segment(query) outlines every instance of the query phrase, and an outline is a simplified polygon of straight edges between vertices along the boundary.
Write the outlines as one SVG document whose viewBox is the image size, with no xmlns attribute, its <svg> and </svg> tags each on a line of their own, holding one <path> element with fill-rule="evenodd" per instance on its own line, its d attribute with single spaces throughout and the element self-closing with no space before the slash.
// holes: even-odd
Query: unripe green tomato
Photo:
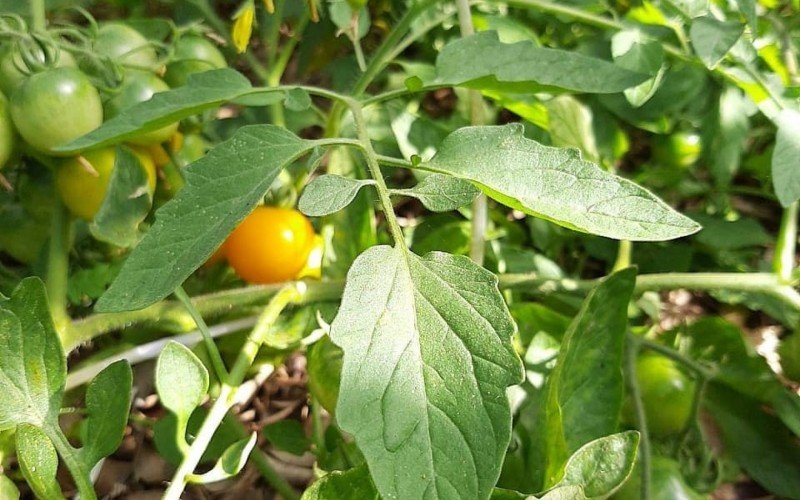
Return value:
<svg viewBox="0 0 800 500">
<path fill-rule="evenodd" d="M 11 157 L 14 149 L 14 136 L 15 136 L 13 124 L 10 114 L 8 101 L 4 95 L 0 92 L 0 170 L 4 167 Z"/>
<path fill-rule="evenodd" d="M 11 115 L 17 130 L 25 141 L 38 151 L 55 156 L 66 156 L 53 150 L 57 147 L 63 145 L 99 127 L 103 121 L 102 103 L 98 91 L 84 74 L 73 68 L 57 68 L 38 73 L 27 79 L 17 90 L 11 98 Z"/>
<path fill-rule="evenodd" d="M 161 79 L 149 71 L 135 70 L 130 70 L 125 73 L 123 82 L 119 88 L 118 93 L 106 102 L 104 109 L 106 119 L 113 118 L 132 106 L 148 100 L 156 93 L 169 90 L 169 86 Z M 127 142 L 139 145 L 147 145 L 161 143 L 167 140 L 174 135 L 178 127 L 178 121 L 156 130 L 142 134 L 131 139 Z"/>
<path fill-rule="evenodd" d="M 168 64 L 164 78 L 168 85 L 173 88 L 185 85 L 190 75 L 214 69 L 225 68 L 227 64 L 224 57 L 214 44 L 202 36 L 192 35 L 187 35 L 178 39 L 174 45 L 174 60 Z"/>
<path fill-rule="evenodd" d="M 700 157 L 702 150 L 702 145 L 700 136 L 694 133 L 680 132 L 676 132 L 667 136 L 660 136 L 656 138 L 653 144 L 653 157 L 659 164 L 670 167 L 683 168 L 693 165 Z"/>
<path fill-rule="evenodd" d="M 10 99 L 14 91 L 30 76 L 22 71 L 18 68 L 26 68 L 18 49 L 7 47 L 0 57 L 0 91 Z M 72 55 L 68 52 L 63 50 L 58 53 L 58 60 L 54 62 L 53 67 L 76 67 L 76 62 Z M 43 64 L 45 63 L 45 56 L 43 51 L 39 50 L 35 52 L 37 60 Z"/>
<path fill-rule="evenodd" d="M 706 498 L 690 487 L 685 481 L 681 473 L 679 464 L 673 460 L 665 457 L 653 456 L 651 462 L 651 475 L 650 500 L 702 500 Z M 641 470 L 638 461 L 629 478 L 613 497 L 613 500 L 641 500 Z"/>
<path fill-rule="evenodd" d="M 96 176 L 89 172 L 85 168 L 77 158 L 71 158 L 65 161 L 56 171 L 56 188 L 65 206 L 75 215 L 90 222 L 103 204 L 115 164 L 116 154 L 116 148 L 111 147 L 87 152 L 83 154 L 84 159 L 90 163 L 98 175 Z M 140 167 L 145 171 L 148 181 L 148 187 L 151 193 L 155 191 L 156 179 L 156 171 L 151 157 L 143 151 L 138 149 L 132 149 L 139 162 Z"/>
<path fill-rule="evenodd" d="M 308 389 L 311 393 L 328 412 L 333 415 L 335 411 L 338 398 L 343 358 L 343 351 L 331 341 L 328 337 L 324 336 L 309 349 L 307 356 Z"/>
<path fill-rule="evenodd" d="M 101 26 L 94 41 L 94 50 L 99 54 L 107 56 L 119 64 L 147 68 L 152 68 L 157 62 L 157 55 L 154 48 L 143 35 L 133 28 L 120 23 L 109 23 Z"/>
<path fill-rule="evenodd" d="M 777 350 L 780 357 L 780 362 L 784 375 L 789 379 L 795 381 L 800 382 L 800 333 L 797 332 L 782 340 L 779 345 Z"/>
<path fill-rule="evenodd" d="M 692 414 L 692 410 L 695 387 L 694 381 L 687 377 L 675 364 L 672 360 L 661 355 L 648 353 L 639 357 L 636 364 L 636 375 L 646 416 L 648 429 L 651 435 L 659 437 L 666 437 L 680 432 L 685 429 Z M 630 425 L 634 422 L 632 406 L 629 401 L 626 405 L 626 420 Z"/>
</svg>

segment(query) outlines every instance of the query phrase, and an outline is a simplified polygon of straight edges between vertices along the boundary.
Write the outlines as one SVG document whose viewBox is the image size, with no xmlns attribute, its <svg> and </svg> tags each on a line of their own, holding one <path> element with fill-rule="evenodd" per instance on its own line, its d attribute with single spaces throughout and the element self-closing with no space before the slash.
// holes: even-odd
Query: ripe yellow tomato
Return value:
<svg viewBox="0 0 800 500">
<path fill-rule="evenodd" d="M 263 284 L 281 282 L 295 279 L 304 267 L 314 244 L 315 234 L 312 225 L 306 217 L 296 210 L 262 206 L 256 208 L 233 232 L 228 238 L 225 244 L 225 251 L 228 261 L 238 275 L 247 282 Z"/>
<path fill-rule="evenodd" d="M 91 165 L 98 175 L 92 174 L 77 156 L 64 161 L 56 171 L 56 187 L 64 203 L 73 214 L 87 221 L 91 221 L 103 203 L 113 170 L 116 156 L 116 149 L 112 147 L 86 152 L 82 158 Z M 143 150 L 132 148 L 141 166 L 146 172 L 151 193 L 155 190 L 156 178 L 156 171 L 152 158 Z"/>
</svg>

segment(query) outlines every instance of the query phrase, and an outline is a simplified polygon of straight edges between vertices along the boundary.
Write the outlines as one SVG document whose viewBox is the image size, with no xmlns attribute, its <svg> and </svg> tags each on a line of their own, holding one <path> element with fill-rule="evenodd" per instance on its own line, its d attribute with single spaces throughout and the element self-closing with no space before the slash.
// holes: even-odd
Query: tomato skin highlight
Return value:
<svg viewBox="0 0 800 500">
<path fill-rule="evenodd" d="M 5 166 L 12 156 L 14 150 L 15 138 L 15 133 L 13 123 L 10 115 L 8 99 L 0 92 L 0 171 Z"/>
<path fill-rule="evenodd" d="M 227 258 L 237 275 L 248 282 L 261 284 L 276 283 L 295 279 L 306 263 L 314 244 L 314 230 L 309 220 L 297 210 L 261 206 L 256 208 L 230 235 L 225 244 Z"/>
<path fill-rule="evenodd" d="M 24 68 L 25 66 L 18 50 L 10 47 L 5 50 L 0 58 L 0 90 L 7 98 L 11 97 L 13 93 L 30 75 L 21 72 L 18 66 Z M 77 66 L 75 59 L 69 52 L 63 50 L 59 52 L 58 59 L 53 66 L 57 68 L 66 67 L 76 68 Z M 45 63 L 45 54 L 41 51 L 36 51 L 36 59 L 43 64 Z"/>
<path fill-rule="evenodd" d="M 73 68 L 57 68 L 38 73 L 27 79 L 15 92 L 11 98 L 11 114 L 14 124 L 22 138 L 38 151 L 55 156 L 65 156 L 69 154 L 53 151 L 57 147 L 63 145 L 99 127 L 103 121 L 102 103 L 98 91 L 84 74 Z"/>
<path fill-rule="evenodd" d="M 66 207 L 75 215 L 87 221 L 91 221 L 102 205 L 106 194 L 113 170 L 116 156 L 116 148 L 110 147 L 87 152 L 83 156 L 93 167 L 99 175 L 95 176 L 86 170 L 77 157 L 65 160 L 57 169 L 55 178 L 56 188 Z M 133 151 L 147 175 L 150 192 L 154 193 L 156 181 L 156 171 L 152 159 L 145 152 L 134 148 Z"/>
<path fill-rule="evenodd" d="M 661 355 L 648 353 L 640 356 L 636 363 L 636 377 L 638 382 L 650 434 L 657 437 L 666 437 L 677 434 L 685 429 L 692 415 L 692 408 L 695 389 L 695 382 L 685 375 L 672 360 Z M 635 422 L 631 405 L 629 401 L 626 407 L 625 420 L 629 423 Z"/>
<path fill-rule="evenodd" d="M 665 137 L 661 136 L 657 137 L 653 145 L 653 157 L 660 164 L 667 167 L 676 168 L 687 168 L 697 162 L 702 152 L 702 145 L 700 136 L 698 134 L 685 132 L 676 132 Z"/>
<path fill-rule="evenodd" d="M 226 68 L 227 63 L 223 55 L 215 45 L 204 37 L 193 35 L 188 35 L 180 38 L 174 43 L 174 60 L 167 65 L 164 79 L 170 87 L 177 87 L 185 85 L 190 75 L 214 69 Z"/>
<path fill-rule="evenodd" d="M 107 23 L 100 27 L 93 45 L 96 52 L 109 57 L 116 62 L 125 65 L 146 68 L 151 68 L 157 64 L 157 56 L 154 48 L 149 45 L 148 41 L 140 32 L 129 26 L 119 23 Z"/>
<path fill-rule="evenodd" d="M 113 118 L 132 106 L 148 100 L 156 93 L 169 90 L 169 86 L 161 79 L 151 72 L 138 70 L 130 70 L 125 73 L 125 78 L 116 95 L 107 101 L 104 108 L 106 119 Z M 176 133 L 178 128 L 178 121 L 159 129 L 144 133 L 127 141 L 133 144 L 142 145 L 158 144 L 166 141 Z"/>
</svg>

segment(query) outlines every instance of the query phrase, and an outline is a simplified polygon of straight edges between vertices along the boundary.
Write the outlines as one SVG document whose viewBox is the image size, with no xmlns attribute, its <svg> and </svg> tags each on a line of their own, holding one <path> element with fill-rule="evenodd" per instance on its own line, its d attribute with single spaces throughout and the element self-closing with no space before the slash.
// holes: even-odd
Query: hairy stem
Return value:
<svg viewBox="0 0 800 500">
<path fill-rule="evenodd" d="M 54 324 L 62 339 L 62 344 L 67 344 L 69 340 L 69 330 L 70 320 L 67 310 L 67 293 L 69 269 L 69 253 L 72 223 L 70 217 L 62 203 L 55 201 L 53 208 L 51 223 L 46 276 L 46 286 L 48 297 L 49 307 Z"/>
<path fill-rule="evenodd" d="M 228 373 L 221 355 L 214 341 L 207 325 L 202 316 L 194 306 L 191 299 L 180 285 L 175 291 L 174 294 L 190 315 L 195 323 L 202 336 L 204 345 L 209 356 L 215 372 L 219 380 L 227 380 Z"/>
<path fill-rule="evenodd" d="M 72 447 L 59 427 L 46 426 L 42 429 L 48 437 L 57 451 L 67 469 L 68 469 L 78 489 L 81 500 L 96 500 L 97 498 L 93 485 L 90 479 L 90 471 L 81 459 L 76 449 Z"/>
<path fill-rule="evenodd" d="M 641 476 L 641 488 L 640 493 L 643 500 L 650 500 L 651 478 L 650 464 L 651 460 L 651 446 L 646 416 L 636 372 L 636 363 L 640 348 L 639 338 L 628 334 L 625 349 L 625 367 L 626 380 L 634 407 L 635 418 L 637 427 L 641 434 L 639 448 L 638 458 Z"/>
</svg>

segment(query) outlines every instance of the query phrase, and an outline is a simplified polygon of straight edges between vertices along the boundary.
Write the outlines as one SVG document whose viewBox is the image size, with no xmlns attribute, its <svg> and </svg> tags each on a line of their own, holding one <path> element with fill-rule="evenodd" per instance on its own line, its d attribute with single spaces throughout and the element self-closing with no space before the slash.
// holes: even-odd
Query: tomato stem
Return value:
<svg viewBox="0 0 800 500">
<path fill-rule="evenodd" d="M 796 201 L 783 210 L 782 218 L 775 250 L 773 264 L 773 268 L 779 279 L 783 283 L 787 283 L 791 282 L 795 262 L 796 246 L 798 234 L 798 202 Z"/>
<path fill-rule="evenodd" d="M 68 334 L 70 320 L 67 310 L 67 293 L 69 269 L 69 254 L 72 224 L 70 217 L 60 200 L 56 200 L 53 205 L 48 253 L 46 281 L 46 286 L 50 311 L 54 324 L 62 339 L 62 344 L 67 345 L 69 341 Z"/>
<path fill-rule="evenodd" d="M 45 0 L 30 0 L 29 4 L 32 23 L 33 30 L 38 31 L 44 31 L 46 28 L 46 13 Z"/>
<path fill-rule="evenodd" d="M 220 381 L 227 380 L 229 375 L 221 355 L 212 337 L 208 326 L 188 295 L 180 285 L 174 292 L 175 297 L 179 300 L 189 314 L 190 314 L 202 336 L 204 345 L 209 356 L 215 372 Z"/>
<path fill-rule="evenodd" d="M 634 413 L 637 427 L 641 434 L 640 439 L 638 458 L 641 476 L 641 499 L 650 500 L 651 475 L 650 466 L 652 452 L 645 411 L 636 371 L 636 365 L 641 345 L 640 339 L 629 334 L 626 336 L 625 351 L 625 362 L 624 367 L 627 383 L 634 406 Z"/>
</svg>

